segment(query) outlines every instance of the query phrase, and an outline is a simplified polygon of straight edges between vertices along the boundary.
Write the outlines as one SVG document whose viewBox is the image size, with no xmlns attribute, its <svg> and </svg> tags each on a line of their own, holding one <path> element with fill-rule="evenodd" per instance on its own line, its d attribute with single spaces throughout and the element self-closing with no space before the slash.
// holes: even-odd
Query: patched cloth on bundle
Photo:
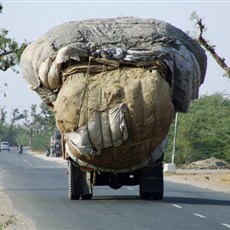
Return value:
<svg viewBox="0 0 230 230">
<path fill-rule="evenodd" d="M 157 160 L 153 151 L 162 143 L 166 136 L 176 111 L 187 112 L 189 107 L 190 100 L 197 98 L 199 86 L 203 83 L 206 69 L 207 61 L 205 53 L 198 43 L 188 36 L 184 32 L 168 23 L 152 19 L 143 19 L 131 17 L 126 18 L 100 19 L 95 19 L 66 23 L 52 29 L 27 47 L 22 55 L 20 64 L 25 78 L 31 88 L 37 92 L 41 97 L 54 111 L 57 126 L 65 135 L 67 141 L 66 148 L 69 155 L 81 165 L 100 170 L 117 171 L 130 171 L 141 167 Z"/>
</svg>

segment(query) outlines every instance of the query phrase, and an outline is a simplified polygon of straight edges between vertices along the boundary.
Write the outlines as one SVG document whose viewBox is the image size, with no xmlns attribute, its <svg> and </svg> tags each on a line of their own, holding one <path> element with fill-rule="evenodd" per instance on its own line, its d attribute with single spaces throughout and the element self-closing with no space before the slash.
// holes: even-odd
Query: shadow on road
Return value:
<svg viewBox="0 0 230 230">
<path fill-rule="evenodd" d="M 225 206 L 230 206 L 230 200 L 219 200 L 215 199 L 197 198 L 179 197 L 165 197 L 163 201 L 165 203 L 169 203 L 186 204 L 191 204 L 208 205 Z"/>
</svg>

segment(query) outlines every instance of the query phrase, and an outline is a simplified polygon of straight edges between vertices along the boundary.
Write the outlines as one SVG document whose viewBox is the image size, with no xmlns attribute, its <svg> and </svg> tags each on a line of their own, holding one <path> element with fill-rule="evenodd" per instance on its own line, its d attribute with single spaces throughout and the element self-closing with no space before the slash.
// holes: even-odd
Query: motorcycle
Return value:
<svg viewBox="0 0 230 230">
<path fill-rule="evenodd" d="M 22 155 L 23 150 L 21 146 L 19 146 L 17 150 L 17 151 L 20 157 L 21 153 Z"/>
</svg>

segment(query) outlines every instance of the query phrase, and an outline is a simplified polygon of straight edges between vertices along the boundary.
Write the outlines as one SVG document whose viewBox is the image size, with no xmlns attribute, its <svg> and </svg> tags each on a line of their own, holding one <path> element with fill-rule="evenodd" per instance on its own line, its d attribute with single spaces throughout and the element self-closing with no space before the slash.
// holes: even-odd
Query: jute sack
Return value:
<svg viewBox="0 0 230 230">
<path fill-rule="evenodd" d="M 125 118 L 128 134 L 128 139 L 123 141 L 120 146 L 113 146 L 106 148 L 101 148 L 100 154 L 86 156 L 81 154 L 70 144 L 69 147 L 72 153 L 79 159 L 95 169 L 105 170 L 128 170 L 137 168 L 141 165 L 146 164 L 152 152 L 163 140 L 166 136 L 175 113 L 171 97 L 171 90 L 168 84 L 162 77 L 158 70 L 147 70 L 143 68 L 131 68 L 125 67 L 110 71 L 106 71 L 93 75 L 86 73 L 76 73 L 71 75 L 66 78 L 61 88 L 54 105 L 54 109 L 57 127 L 64 133 L 74 132 L 87 123 L 97 114 L 100 113 L 103 119 L 107 119 L 107 114 L 109 110 L 123 104 L 126 106 Z M 103 127 L 99 127 L 97 135 L 103 135 Z"/>
</svg>

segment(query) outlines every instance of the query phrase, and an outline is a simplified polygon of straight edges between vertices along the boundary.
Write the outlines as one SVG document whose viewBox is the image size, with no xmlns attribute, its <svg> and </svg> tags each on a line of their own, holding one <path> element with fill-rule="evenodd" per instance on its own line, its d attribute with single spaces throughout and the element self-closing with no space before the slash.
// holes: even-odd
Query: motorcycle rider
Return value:
<svg viewBox="0 0 230 230">
<path fill-rule="evenodd" d="M 23 147 L 22 144 L 19 143 L 18 145 L 18 149 L 17 150 L 19 154 L 20 155 L 21 155 L 23 151 Z"/>
</svg>

